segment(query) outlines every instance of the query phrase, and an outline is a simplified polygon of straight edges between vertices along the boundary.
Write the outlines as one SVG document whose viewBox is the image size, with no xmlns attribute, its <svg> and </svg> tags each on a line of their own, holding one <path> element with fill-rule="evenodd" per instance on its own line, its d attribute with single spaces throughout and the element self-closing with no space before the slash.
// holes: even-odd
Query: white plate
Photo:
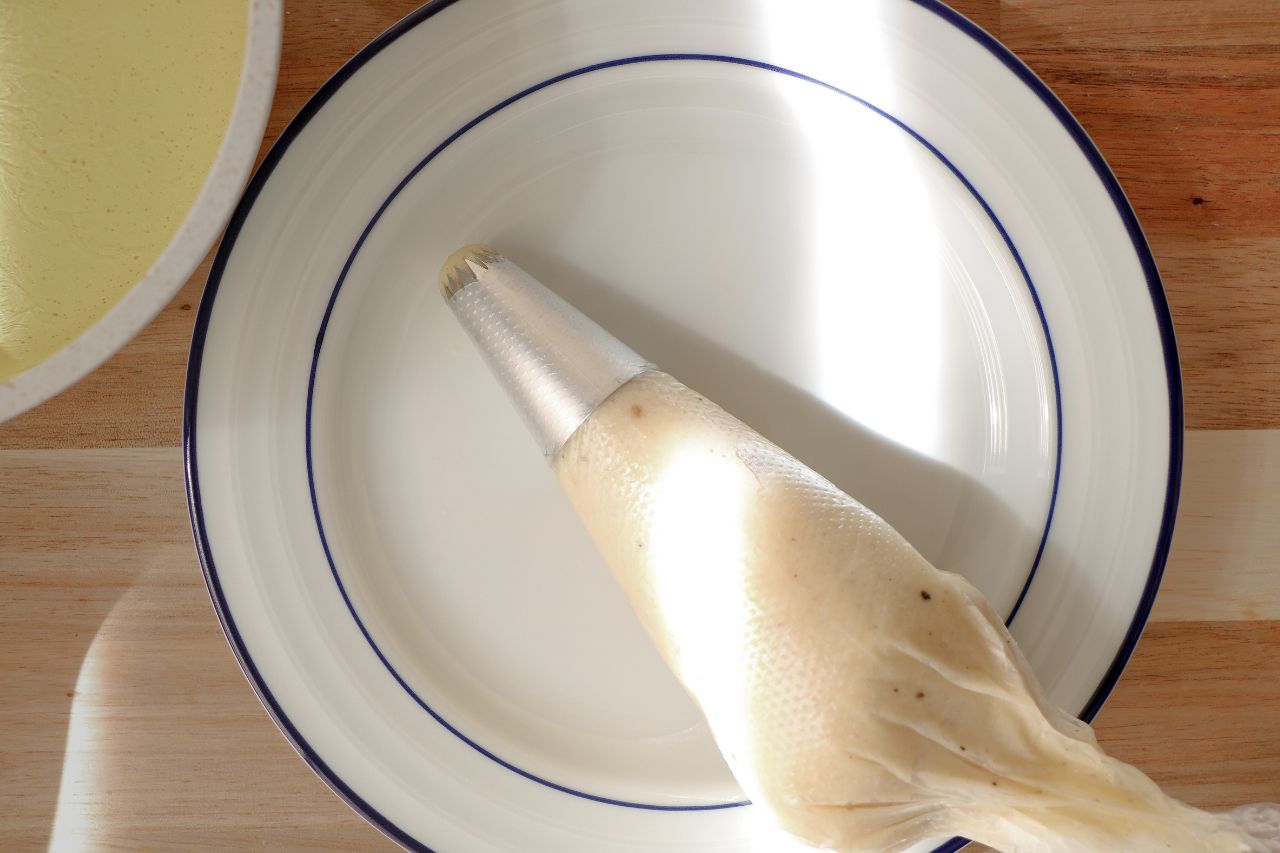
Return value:
<svg viewBox="0 0 1280 853">
<path fill-rule="evenodd" d="M 396 841 L 421 850 L 750 850 L 753 821 L 695 709 L 652 650 L 516 416 L 434 290 L 442 258 L 463 242 L 492 242 L 652 360 L 718 401 L 887 517 L 939 566 L 968 574 L 1012 620 L 1013 631 L 1056 702 L 1091 718 L 1117 679 L 1148 613 L 1169 544 L 1180 462 L 1181 398 L 1171 323 L 1151 256 L 1120 188 L 1083 132 L 1049 90 L 991 37 L 940 4 L 899 0 L 863 4 L 578 0 L 469 0 L 425 6 L 360 52 L 303 110 L 267 158 L 230 225 L 200 310 L 188 379 L 186 446 L 193 523 L 213 600 L 235 652 L 270 712 L 302 755 L 339 794 Z"/>
<path fill-rule="evenodd" d="M 162 253 L 120 299 L 85 330 L 45 359 L 0 384 L 0 423 L 51 398 L 88 374 L 133 338 L 164 307 L 192 274 L 226 223 L 250 173 L 261 143 L 272 100 L 280 55 L 282 0 L 250 0 L 243 61 L 234 102 L 219 148 L 198 195 Z M 77 234 L 77 239 L 90 239 L 93 235 Z"/>
</svg>

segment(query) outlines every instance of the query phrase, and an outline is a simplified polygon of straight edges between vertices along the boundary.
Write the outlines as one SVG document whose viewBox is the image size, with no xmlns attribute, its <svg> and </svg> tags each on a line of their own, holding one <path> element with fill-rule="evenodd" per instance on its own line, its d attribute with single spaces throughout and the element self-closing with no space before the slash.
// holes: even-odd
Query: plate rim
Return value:
<svg viewBox="0 0 1280 853">
<path fill-rule="evenodd" d="M 250 209 L 294 140 L 346 81 L 391 43 L 460 0 L 429 0 L 377 35 L 334 72 L 304 104 L 277 137 L 254 174 L 229 219 L 209 273 L 196 315 L 184 387 L 182 449 L 188 507 L 194 542 L 211 603 L 234 656 L 263 707 L 299 755 L 334 793 L 385 835 L 408 849 L 437 853 L 384 816 L 335 773 L 289 720 L 253 661 L 233 619 L 217 575 L 202 510 L 196 445 L 196 422 L 200 369 L 213 306 L 224 271 Z M 1063 127 L 1094 170 L 1123 223 L 1145 278 L 1162 351 L 1169 411 L 1169 456 L 1164 501 L 1151 564 L 1132 619 L 1114 658 L 1078 717 L 1090 723 L 1113 691 L 1135 649 L 1148 620 L 1169 555 L 1179 500 L 1183 457 L 1184 412 L 1180 361 L 1172 317 L 1159 270 L 1137 216 L 1113 171 L 1085 129 L 1049 86 L 1005 45 L 973 21 L 938 0 L 903 0 L 938 16 L 986 49 L 1038 97 Z M 969 842 L 955 837 L 933 851 L 951 853 Z"/>
</svg>

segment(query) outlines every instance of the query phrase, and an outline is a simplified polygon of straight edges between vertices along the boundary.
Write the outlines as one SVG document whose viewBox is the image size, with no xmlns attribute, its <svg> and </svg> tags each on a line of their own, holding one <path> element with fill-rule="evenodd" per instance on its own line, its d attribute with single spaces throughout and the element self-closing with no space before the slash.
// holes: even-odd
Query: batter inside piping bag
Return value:
<svg viewBox="0 0 1280 853">
<path fill-rule="evenodd" d="M 961 835 L 1008 853 L 1067 853 L 1071 851 L 1280 851 L 1280 809 L 1254 805 L 1225 814 L 1209 814 L 1167 796 L 1139 770 L 1104 754 L 1086 725 L 1049 704 L 1008 631 L 975 587 L 960 576 L 934 568 L 884 520 L 706 398 L 636 357 L 506 259 L 489 249 L 468 247 L 446 262 L 440 282 L 446 297 L 538 434 L 558 479 L 666 662 L 700 707 L 741 787 L 787 833 L 816 848 L 855 853 L 898 851 L 935 836 Z M 562 364 L 560 379 L 511 375 L 512 349 L 532 348 L 532 365 Z M 546 408 L 575 397 L 587 398 L 551 429 Z M 592 345 L 622 350 L 607 356 L 598 382 L 591 372 Z"/>
</svg>

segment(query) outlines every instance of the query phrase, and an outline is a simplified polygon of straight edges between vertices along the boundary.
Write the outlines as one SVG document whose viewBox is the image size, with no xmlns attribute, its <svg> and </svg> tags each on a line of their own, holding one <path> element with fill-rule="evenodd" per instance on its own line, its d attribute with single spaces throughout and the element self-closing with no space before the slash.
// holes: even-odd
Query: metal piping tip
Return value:
<svg viewBox="0 0 1280 853">
<path fill-rule="evenodd" d="M 462 288 L 476 281 L 479 273 L 485 270 L 491 265 L 502 260 L 502 256 L 494 250 L 482 244 L 470 244 L 454 252 L 442 265 L 438 278 L 438 284 L 445 299 L 449 300 Z"/>
<path fill-rule="evenodd" d="M 653 366 L 507 258 L 487 246 L 475 244 L 457 250 L 445 261 L 437 278 L 441 293 L 526 421 L 548 459 L 553 458 L 582 423 L 614 390 Z"/>
</svg>

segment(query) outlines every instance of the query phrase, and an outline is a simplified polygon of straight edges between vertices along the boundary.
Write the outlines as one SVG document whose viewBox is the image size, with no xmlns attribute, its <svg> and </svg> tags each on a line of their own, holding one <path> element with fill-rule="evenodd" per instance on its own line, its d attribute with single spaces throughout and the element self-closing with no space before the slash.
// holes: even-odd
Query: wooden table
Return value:
<svg viewBox="0 0 1280 853">
<path fill-rule="evenodd" d="M 1280 799 L 1280 409 L 1280 3 L 1274 0 L 966 0 L 955 5 L 1013 48 L 1062 96 L 1106 154 L 1139 213 L 1163 272 L 1177 324 L 1185 374 L 1188 434 L 1182 506 L 1173 556 L 1151 623 L 1127 673 L 1096 724 L 1109 751 L 1140 766 L 1174 794 L 1205 807 Z M 391 845 L 330 793 L 278 734 L 233 661 L 210 607 L 190 539 L 179 449 L 182 382 L 194 311 L 209 266 L 207 261 L 162 314 L 116 357 L 69 392 L 0 428 L 0 836 L 6 849 L 388 849 Z M 266 140 L 273 140 L 306 98 L 344 59 L 415 5 L 401 0 L 312 0 L 288 4 L 279 86 Z"/>
</svg>

